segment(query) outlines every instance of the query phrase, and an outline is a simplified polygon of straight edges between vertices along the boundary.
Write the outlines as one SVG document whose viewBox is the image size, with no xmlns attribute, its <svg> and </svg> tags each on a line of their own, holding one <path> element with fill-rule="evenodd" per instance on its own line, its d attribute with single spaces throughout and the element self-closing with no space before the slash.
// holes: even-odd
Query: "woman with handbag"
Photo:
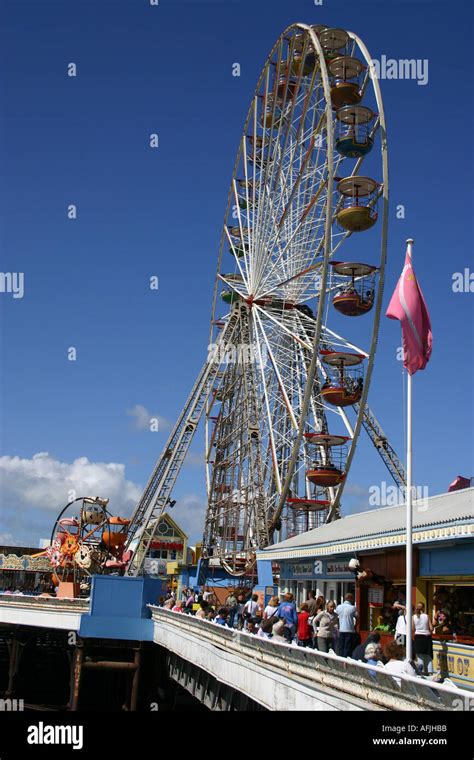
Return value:
<svg viewBox="0 0 474 760">
<path fill-rule="evenodd" d="M 317 640 L 315 630 L 313 625 L 316 616 L 321 612 L 325 610 L 326 604 L 325 598 L 321 595 L 319 595 L 316 600 L 314 592 L 309 592 L 309 600 L 307 601 L 308 609 L 310 616 L 308 621 L 312 634 L 310 646 L 314 649 L 317 649 Z"/>
<path fill-rule="evenodd" d="M 256 623 L 256 618 L 259 617 L 258 613 L 259 611 L 258 596 L 257 594 L 253 594 L 250 600 L 245 603 L 243 610 L 243 617 L 245 622 L 244 626 L 246 630 L 248 622 Z"/>
<path fill-rule="evenodd" d="M 279 604 L 279 600 L 278 596 L 273 596 L 269 601 L 267 606 L 265 607 L 262 620 L 266 620 L 273 617 L 278 609 Z"/>
<path fill-rule="evenodd" d="M 326 609 L 318 613 L 315 617 L 313 623 L 314 634 L 317 642 L 317 649 L 322 652 L 328 653 L 330 649 L 334 649 L 334 641 L 336 625 L 338 619 L 335 613 L 335 602 L 331 600 L 327 602 Z"/>
</svg>

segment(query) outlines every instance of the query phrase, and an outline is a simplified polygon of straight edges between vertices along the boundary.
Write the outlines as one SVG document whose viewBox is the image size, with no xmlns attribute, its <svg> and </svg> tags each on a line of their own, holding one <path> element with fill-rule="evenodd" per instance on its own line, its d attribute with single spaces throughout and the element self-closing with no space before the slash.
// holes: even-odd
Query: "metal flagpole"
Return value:
<svg viewBox="0 0 474 760">
<path fill-rule="evenodd" d="M 407 475 L 406 498 L 406 660 L 411 661 L 413 656 L 412 647 L 412 590 L 413 568 L 412 525 L 412 378 L 411 374 L 407 371 L 407 464 L 406 469 Z M 413 239 L 407 239 L 407 248 L 410 259 L 412 259 Z"/>
</svg>

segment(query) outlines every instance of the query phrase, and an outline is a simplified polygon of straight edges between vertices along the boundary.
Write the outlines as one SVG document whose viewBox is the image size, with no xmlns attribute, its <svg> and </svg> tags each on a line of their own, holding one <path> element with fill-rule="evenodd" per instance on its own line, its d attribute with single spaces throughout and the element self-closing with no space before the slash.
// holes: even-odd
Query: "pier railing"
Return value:
<svg viewBox="0 0 474 760">
<path fill-rule="evenodd" d="M 81 616 L 89 611 L 90 601 L 86 599 L 73 599 L 9 594 L 0 594 L 0 623 L 19 625 L 35 626 L 68 630 L 78 630 L 80 623 Z"/>
<path fill-rule="evenodd" d="M 184 659 L 189 658 L 197 667 L 205 670 L 231 687 L 244 692 L 251 698 L 270 709 L 305 709 L 303 704 L 311 704 L 311 691 L 319 707 L 306 709 L 351 709 L 374 710 L 450 711 L 474 708 L 474 692 L 416 677 L 389 674 L 383 668 L 311 649 L 289 645 L 224 627 L 186 615 L 151 606 L 152 618 L 155 624 L 155 641 Z M 297 702 L 285 708 L 276 694 L 284 679 L 285 695 L 289 695 L 288 688 L 293 683 L 300 693 L 305 691 L 306 697 L 302 700 L 296 695 Z"/>
</svg>

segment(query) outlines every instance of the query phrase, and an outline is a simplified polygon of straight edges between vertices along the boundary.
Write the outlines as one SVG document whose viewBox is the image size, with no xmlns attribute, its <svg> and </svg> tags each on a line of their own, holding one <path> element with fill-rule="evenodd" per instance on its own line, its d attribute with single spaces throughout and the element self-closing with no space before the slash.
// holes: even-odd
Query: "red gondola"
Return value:
<svg viewBox="0 0 474 760">
<path fill-rule="evenodd" d="M 323 487 L 334 487 L 342 483 L 345 478 L 345 473 L 341 470 L 335 467 L 331 462 L 325 465 L 319 464 L 314 466 L 312 470 L 308 470 L 306 474 L 308 480 L 315 485 Z"/>
<path fill-rule="evenodd" d="M 334 274 L 344 278 L 336 292 L 333 298 L 333 304 L 335 309 L 345 316 L 359 316 L 367 313 L 373 308 L 375 289 L 374 281 L 377 268 L 368 264 L 351 262 L 331 262 Z"/>
<path fill-rule="evenodd" d="M 311 469 L 306 472 L 307 479 L 316 486 L 325 487 L 334 487 L 342 483 L 346 475 L 343 468 L 342 461 L 342 452 L 339 452 L 339 466 L 336 466 L 333 461 L 334 457 L 331 450 L 334 447 L 342 446 L 350 439 L 345 436 L 332 435 L 327 433 L 308 433 L 304 435 L 308 442 L 317 446 L 314 464 Z"/>
<path fill-rule="evenodd" d="M 322 350 L 323 362 L 336 370 L 336 377 L 331 379 L 328 375 L 325 383 L 321 389 L 321 394 L 324 399 L 332 405 L 340 407 L 350 406 L 358 402 L 362 396 L 363 386 L 363 379 L 361 369 L 361 365 L 365 357 L 361 354 L 336 351 Z"/>
</svg>

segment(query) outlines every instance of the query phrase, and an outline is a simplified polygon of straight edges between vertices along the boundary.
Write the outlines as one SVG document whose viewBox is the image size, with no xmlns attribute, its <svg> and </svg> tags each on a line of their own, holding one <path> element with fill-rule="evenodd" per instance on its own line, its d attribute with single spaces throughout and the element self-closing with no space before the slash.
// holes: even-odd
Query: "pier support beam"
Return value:
<svg viewBox="0 0 474 760">
<path fill-rule="evenodd" d="M 130 702 L 130 711 L 136 711 L 137 707 L 138 694 L 138 690 L 140 674 L 141 667 L 142 649 L 142 645 L 140 644 L 139 648 L 135 650 L 134 661 L 135 670 L 133 676 L 131 691 Z"/>
<path fill-rule="evenodd" d="M 98 653 L 102 653 L 96 642 L 85 640 L 76 645 L 71 672 L 71 686 L 69 708 L 72 712 L 78 710 L 80 690 L 84 671 L 108 673 L 114 672 L 131 673 L 132 677 L 130 687 L 127 691 L 127 697 L 122 709 L 133 711 L 137 710 L 139 684 L 142 655 L 142 643 L 126 649 L 133 651 L 133 660 L 103 659 L 96 659 Z"/>
<path fill-rule="evenodd" d="M 80 686 L 82 675 L 82 670 L 84 662 L 84 646 L 82 642 L 76 645 L 73 663 L 71 685 L 71 693 L 69 705 L 69 709 L 72 711 L 77 711 L 78 709 Z"/>
<path fill-rule="evenodd" d="M 15 636 L 7 641 L 7 645 L 9 654 L 8 682 L 5 697 L 10 698 L 14 695 L 15 689 L 15 679 L 19 669 L 20 662 L 25 646 L 25 642 L 20 642 L 16 634 Z"/>
</svg>

